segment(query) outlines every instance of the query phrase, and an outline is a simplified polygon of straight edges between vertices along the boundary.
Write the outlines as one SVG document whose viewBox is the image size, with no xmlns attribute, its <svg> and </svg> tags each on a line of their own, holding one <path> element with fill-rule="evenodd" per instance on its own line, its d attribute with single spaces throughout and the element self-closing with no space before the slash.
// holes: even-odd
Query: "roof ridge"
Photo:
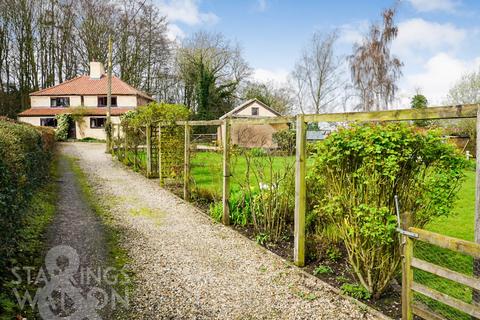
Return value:
<svg viewBox="0 0 480 320">
<path fill-rule="evenodd" d="M 38 90 L 29 94 L 30 95 L 32 95 L 44 92 L 44 91 L 55 88 L 62 85 L 69 83 L 80 78 L 84 77 L 86 75 L 80 75 L 73 78 L 52 86 Z"/>
<path fill-rule="evenodd" d="M 149 96 L 149 95 L 142 91 L 132 86 L 120 78 L 114 75 L 111 76 L 113 77 L 120 81 L 134 91 L 139 95 L 147 97 L 150 99 L 153 98 Z"/>
<path fill-rule="evenodd" d="M 278 116 L 282 115 L 277 111 L 263 102 L 256 98 L 253 98 L 248 100 L 236 107 L 229 111 L 219 118 L 221 120 L 227 118 L 227 117 L 232 115 L 253 103 L 256 102 L 265 108 Z"/>
</svg>

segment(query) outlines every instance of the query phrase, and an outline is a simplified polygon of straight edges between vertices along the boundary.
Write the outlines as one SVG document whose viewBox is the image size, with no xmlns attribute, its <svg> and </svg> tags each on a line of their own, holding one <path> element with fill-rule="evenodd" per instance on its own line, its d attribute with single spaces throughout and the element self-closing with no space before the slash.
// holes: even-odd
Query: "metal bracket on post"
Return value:
<svg viewBox="0 0 480 320">
<path fill-rule="evenodd" d="M 396 229 L 396 231 L 403 235 L 407 236 L 411 238 L 417 238 L 419 237 L 417 233 L 414 233 L 407 230 L 402 229 L 401 224 L 400 210 L 399 205 L 398 197 L 396 194 L 394 197 L 395 207 L 395 209 L 396 213 L 398 226 Z"/>
</svg>

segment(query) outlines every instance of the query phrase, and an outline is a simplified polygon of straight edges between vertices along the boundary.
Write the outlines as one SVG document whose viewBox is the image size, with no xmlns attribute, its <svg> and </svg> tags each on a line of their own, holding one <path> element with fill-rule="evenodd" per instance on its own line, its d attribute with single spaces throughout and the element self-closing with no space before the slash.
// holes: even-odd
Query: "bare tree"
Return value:
<svg viewBox="0 0 480 320">
<path fill-rule="evenodd" d="M 169 42 L 166 36 L 166 20 L 151 0 L 36 0 L 0 0 L 0 115 L 8 115 L 12 117 L 29 106 L 29 94 L 33 91 L 59 83 L 88 71 L 90 61 L 106 62 L 108 36 L 114 35 L 114 72 L 132 85 L 157 96 L 168 97 L 170 102 L 179 102 L 172 88 L 172 79 L 178 85 Z M 167 87 L 169 94 L 164 94 Z"/>
<path fill-rule="evenodd" d="M 301 57 L 297 62 L 291 75 L 295 91 L 296 103 L 302 113 L 309 112 L 319 113 L 324 112 L 332 108 L 340 93 L 340 89 L 344 83 L 341 76 L 342 59 L 334 54 L 334 47 L 335 43 L 338 38 L 338 33 L 335 31 L 326 35 L 319 32 L 315 32 L 308 46 L 303 49 Z"/>
<path fill-rule="evenodd" d="M 354 53 L 349 57 L 350 63 L 352 80 L 360 96 L 361 103 L 357 108 L 365 111 L 378 110 L 384 110 L 388 109 L 388 105 L 393 102 L 397 89 L 396 82 L 401 75 L 402 62 L 397 58 L 390 55 L 390 46 L 393 40 L 397 37 L 398 29 L 394 22 L 396 11 L 395 7 L 387 9 L 383 12 L 383 25 L 372 24 L 368 33 L 365 37 L 361 45 L 357 44 L 354 47 Z"/>
</svg>

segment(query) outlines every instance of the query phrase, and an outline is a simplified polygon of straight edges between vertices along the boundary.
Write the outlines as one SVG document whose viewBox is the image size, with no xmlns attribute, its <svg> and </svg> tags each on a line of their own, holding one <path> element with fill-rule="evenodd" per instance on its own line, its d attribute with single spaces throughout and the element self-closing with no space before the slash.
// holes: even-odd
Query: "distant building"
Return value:
<svg viewBox="0 0 480 320">
<path fill-rule="evenodd" d="M 231 144 L 246 147 L 258 147 L 273 148 L 277 146 L 273 141 L 272 134 L 278 131 L 289 128 L 287 124 L 263 124 L 259 125 L 241 124 L 234 124 L 231 129 Z M 262 102 L 256 99 L 251 99 L 240 105 L 235 108 L 221 117 L 219 118 L 222 120 L 228 117 L 235 118 L 268 118 L 280 116 L 282 115 Z M 218 127 L 217 136 L 218 142 L 222 143 L 222 127 Z"/>
<path fill-rule="evenodd" d="M 107 104 L 107 78 L 103 65 L 99 62 L 90 62 L 90 75 L 82 75 L 62 83 L 30 94 L 31 108 L 19 114 L 18 120 L 39 126 L 57 127 L 57 122 L 55 118 L 56 114 L 71 113 L 74 107 L 83 107 L 83 120 L 72 123 L 69 132 L 69 138 L 78 139 L 88 137 L 100 139 L 106 139 L 106 134 L 104 128 L 106 122 Z M 113 124 L 120 123 L 120 115 L 139 106 L 147 104 L 155 99 L 132 87 L 115 76 L 112 76 L 111 120 Z"/>
</svg>

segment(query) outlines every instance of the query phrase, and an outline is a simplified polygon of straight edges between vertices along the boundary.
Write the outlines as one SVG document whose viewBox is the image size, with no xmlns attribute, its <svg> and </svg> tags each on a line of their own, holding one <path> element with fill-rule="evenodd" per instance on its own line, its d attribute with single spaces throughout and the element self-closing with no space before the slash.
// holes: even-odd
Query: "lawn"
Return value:
<svg viewBox="0 0 480 320">
<path fill-rule="evenodd" d="M 459 198 L 456 204 L 452 216 L 439 218 L 427 226 L 428 230 L 448 236 L 459 238 L 466 240 L 473 241 L 474 237 L 475 187 L 475 171 L 469 168 L 466 172 L 465 180 L 458 194 Z"/>
<path fill-rule="evenodd" d="M 475 176 L 474 170 L 470 169 L 465 171 L 466 176 L 458 194 L 459 197 L 455 205 L 453 212 L 450 216 L 439 218 L 426 226 L 426 229 L 440 234 L 472 241 L 474 237 Z M 443 267 L 465 274 L 472 275 L 473 271 L 473 259 L 468 256 L 423 243 L 417 242 L 415 249 L 415 256 Z M 470 288 L 422 271 L 414 270 L 414 280 L 431 288 L 447 294 L 453 297 L 467 302 L 471 302 L 472 296 L 472 291 Z M 448 318 L 463 319 L 470 319 L 470 317 L 464 314 L 442 304 L 422 296 L 415 296 L 437 312 Z"/>
<path fill-rule="evenodd" d="M 222 164 L 222 154 L 214 152 L 197 152 L 192 156 L 191 163 L 191 175 L 197 188 L 202 189 L 207 189 L 218 194 L 221 194 L 222 184 L 223 167 Z M 231 189 L 234 190 L 238 188 L 238 184 L 245 182 L 245 173 L 247 169 L 247 163 L 245 157 L 241 156 L 233 156 L 231 159 L 231 172 L 232 176 L 231 181 Z M 272 158 L 272 168 L 274 172 L 282 171 L 285 166 L 294 162 L 294 157 L 286 157 L 278 156 Z M 255 157 L 251 160 L 257 164 L 268 165 L 269 157 L 264 156 L 262 157 Z M 256 183 L 255 179 L 251 178 L 252 184 Z M 266 175 L 268 176 L 268 170 L 264 170 Z"/>
</svg>

